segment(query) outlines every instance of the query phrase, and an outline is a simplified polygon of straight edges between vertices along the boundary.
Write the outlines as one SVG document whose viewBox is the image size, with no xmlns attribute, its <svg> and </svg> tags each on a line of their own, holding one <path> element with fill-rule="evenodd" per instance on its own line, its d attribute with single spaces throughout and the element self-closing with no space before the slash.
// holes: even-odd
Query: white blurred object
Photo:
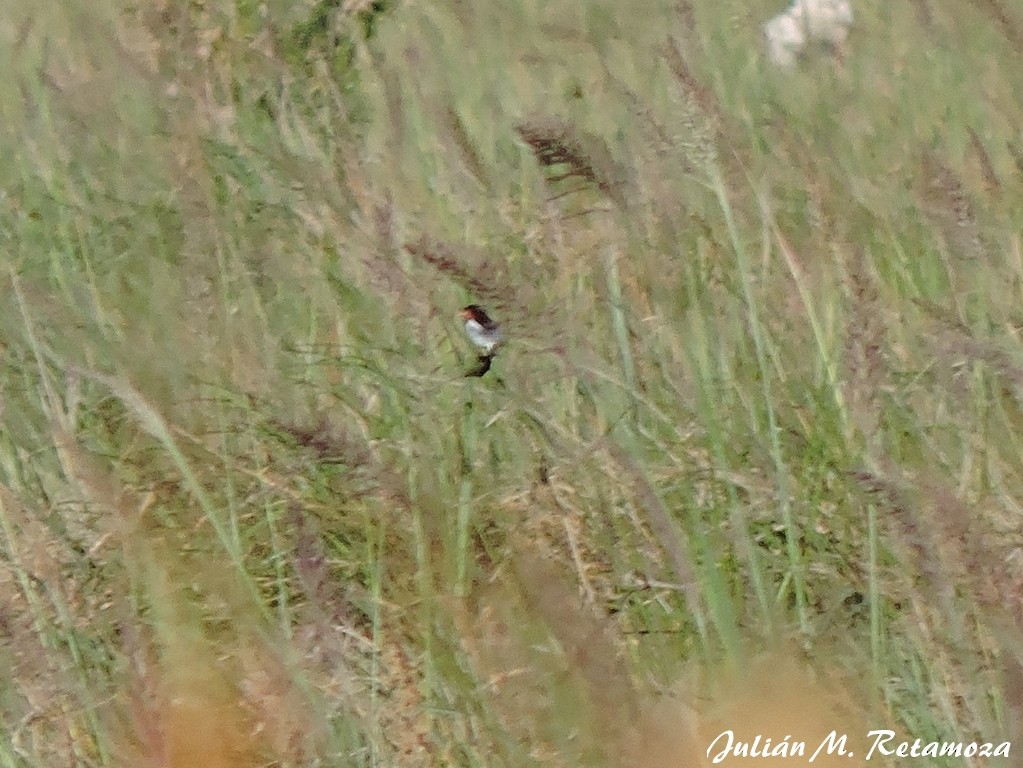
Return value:
<svg viewBox="0 0 1023 768">
<path fill-rule="evenodd" d="M 794 65 L 798 55 L 809 41 L 813 40 L 836 46 L 844 42 L 853 19 L 852 9 L 849 0 L 793 0 L 792 5 L 783 13 L 771 19 L 764 25 L 769 57 L 776 65 L 788 67 Z"/>
</svg>

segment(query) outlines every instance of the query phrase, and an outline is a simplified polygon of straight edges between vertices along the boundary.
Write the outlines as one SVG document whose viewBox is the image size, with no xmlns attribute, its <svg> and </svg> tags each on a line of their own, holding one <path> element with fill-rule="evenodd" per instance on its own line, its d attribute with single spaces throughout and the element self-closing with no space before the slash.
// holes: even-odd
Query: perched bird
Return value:
<svg viewBox="0 0 1023 768">
<path fill-rule="evenodd" d="M 473 344 L 483 351 L 478 357 L 478 365 L 467 372 L 465 377 L 481 377 L 489 371 L 496 351 L 503 339 L 502 333 L 499 325 L 489 317 L 483 308 L 473 303 L 463 308 L 460 313 L 463 318 L 466 332 Z"/>
<path fill-rule="evenodd" d="M 475 304 L 471 304 L 462 309 L 461 316 L 464 320 L 465 329 L 470 340 L 488 356 L 492 356 L 503 339 L 502 333 L 499 325 L 489 317 L 483 308 Z"/>
</svg>

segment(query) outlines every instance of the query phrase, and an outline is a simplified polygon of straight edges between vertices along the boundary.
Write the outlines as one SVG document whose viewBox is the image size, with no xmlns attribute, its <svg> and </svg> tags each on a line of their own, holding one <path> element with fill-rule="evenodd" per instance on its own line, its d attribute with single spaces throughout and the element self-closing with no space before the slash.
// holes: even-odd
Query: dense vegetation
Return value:
<svg viewBox="0 0 1023 768">
<path fill-rule="evenodd" d="M 764 61 L 760 25 L 780 8 L 764 0 L 305 2 L 230 0 L 59 4 L 9 0 L 0 13 L 0 238 L 5 301 L 0 307 L 0 766 L 693 765 L 721 730 L 814 742 L 835 728 L 860 748 L 869 728 L 891 728 L 907 739 L 1023 743 L 1023 312 L 1023 12 L 1005 0 L 862 3 L 844 51 L 813 50 L 790 72 Z M 456 312 L 471 301 L 489 308 L 510 337 L 484 378 L 462 376 L 475 359 Z"/>
</svg>

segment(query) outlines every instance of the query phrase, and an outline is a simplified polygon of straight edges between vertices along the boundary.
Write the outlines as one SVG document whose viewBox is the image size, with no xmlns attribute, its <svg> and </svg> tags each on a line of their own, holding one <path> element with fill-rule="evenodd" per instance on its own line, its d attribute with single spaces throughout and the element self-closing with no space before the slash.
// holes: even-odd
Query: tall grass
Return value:
<svg viewBox="0 0 1023 768">
<path fill-rule="evenodd" d="M 0 760 L 5 765 L 695 765 L 721 729 L 810 742 L 836 728 L 861 755 L 867 729 L 891 727 L 910 740 L 1023 741 L 1023 581 L 1018 563 L 1023 492 L 1020 321 L 1023 110 L 1018 11 L 1002 2 L 866 5 L 840 58 L 818 50 L 792 72 L 773 71 L 760 53 L 760 23 L 779 9 L 763 2 L 334 3 L 218 2 L 68 8 L 11 1 L 0 13 L 0 235 L 8 300 L 0 308 L 0 669 Z M 466 302 L 485 303 L 509 336 L 486 377 L 464 377 L 474 358 L 456 314 Z"/>
</svg>

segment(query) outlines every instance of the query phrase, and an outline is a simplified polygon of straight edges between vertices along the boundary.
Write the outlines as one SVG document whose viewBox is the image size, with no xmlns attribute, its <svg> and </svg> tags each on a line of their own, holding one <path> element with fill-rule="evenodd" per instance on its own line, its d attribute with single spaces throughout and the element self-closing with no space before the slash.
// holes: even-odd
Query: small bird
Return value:
<svg viewBox="0 0 1023 768">
<path fill-rule="evenodd" d="M 472 304 L 462 308 L 461 315 L 465 322 L 465 330 L 471 341 L 487 355 L 492 356 L 504 338 L 499 325 L 491 319 L 483 308 L 476 304 Z"/>
<path fill-rule="evenodd" d="M 473 344 L 480 348 L 482 352 L 478 357 L 478 365 L 466 373 L 465 377 L 481 377 L 489 371 L 495 354 L 503 339 L 503 335 L 499 325 L 487 315 L 486 311 L 478 305 L 472 304 L 463 308 L 460 313 L 463 318 L 466 332 Z"/>
</svg>

